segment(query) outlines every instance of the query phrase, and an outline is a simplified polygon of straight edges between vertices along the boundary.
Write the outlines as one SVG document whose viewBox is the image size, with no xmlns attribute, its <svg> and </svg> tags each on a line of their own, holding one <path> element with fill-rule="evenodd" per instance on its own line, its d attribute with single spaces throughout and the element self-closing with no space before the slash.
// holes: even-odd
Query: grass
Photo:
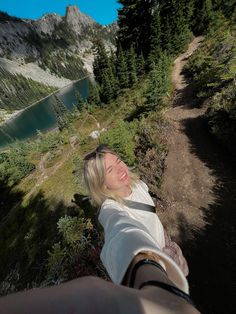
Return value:
<svg viewBox="0 0 236 314">
<path fill-rule="evenodd" d="M 48 198 L 54 197 L 57 201 L 63 200 L 66 204 L 70 204 L 72 198 L 75 192 L 76 193 L 78 189 L 78 188 L 75 183 L 75 181 L 72 174 L 73 168 L 72 157 L 70 156 L 56 172 L 51 176 L 41 185 L 41 189 L 44 193 L 45 197 Z"/>
</svg>

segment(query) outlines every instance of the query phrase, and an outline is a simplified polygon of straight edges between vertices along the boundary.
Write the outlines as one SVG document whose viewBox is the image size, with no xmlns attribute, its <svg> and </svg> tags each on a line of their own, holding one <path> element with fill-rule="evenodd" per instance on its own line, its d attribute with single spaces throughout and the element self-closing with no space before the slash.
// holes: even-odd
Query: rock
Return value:
<svg viewBox="0 0 236 314">
<path fill-rule="evenodd" d="M 34 25 L 36 31 L 40 37 L 47 35 L 51 36 L 58 25 L 62 20 L 62 17 L 54 13 L 52 14 L 46 14 L 40 19 L 33 21 L 32 20 L 32 25 Z"/>
<path fill-rule="evenodd" d="M 66 11 L 65 20 L 77 34 L 81 34 L 85 28 L 89 26 L 90 27 L 94 26 L 95 22 L 94 20 L 87 15 L 80 12 L 80 11 L 77 6 L 73 5 L 75 6 L 67 6 Z"/>
<path fill-rule="evenodd" d="M 74 135 L 76 136 L 73 136 L 69 138 L 69 142 L 73 150 L 74 148 L 75 150 L 75 146 L 79 143 L 79 139 L 78 136 Z"/>
<path fill-rule="evenodd" d="M 92 131 L 89 135 L 89 137 L 91 137 L 93 139 L 97 139 L 100 135 L 100 131 L 96 130 Z"/>
<path fill-rule="evenodd" d="M 107 131 L 107 129 L 103 128 L 100 130 L 95 130 L 90 133 L 89 136 L 90 137 L 93 139 L 97 139 L 100 135 L 101 133 Z"/>
</svg>

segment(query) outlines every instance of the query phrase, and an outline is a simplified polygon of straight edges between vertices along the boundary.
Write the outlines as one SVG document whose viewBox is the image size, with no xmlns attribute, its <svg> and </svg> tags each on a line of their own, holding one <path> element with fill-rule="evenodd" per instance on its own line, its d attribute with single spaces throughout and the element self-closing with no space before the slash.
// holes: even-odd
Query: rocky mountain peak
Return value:
<svg viewBox="0 0 236 314">
<path fill-rule="evenodd" d="M 32 22 L 32 23 L 35 27 L 35 29 L 39 35 L 43 33 L 44 34 L 52 35 L 53 31 L 54 31 L 56 26 L 62 21 L 62 17 L 54 13 L 50 14 L 46 14 L 41 17 L 43 18 L 33 21 Z"/>
<path fill-rule="evenodd" d="M 81 31 L 84 27 L 89 26 L 91 26 L 95 24 L 94 20 L 92 18 L 85 14 L 80 12 L 79 8 L 76 6 L 67 6 L 66 11 L 65 19 L 66 21 L 76 33 L 81 33 Z"/>
</svg>

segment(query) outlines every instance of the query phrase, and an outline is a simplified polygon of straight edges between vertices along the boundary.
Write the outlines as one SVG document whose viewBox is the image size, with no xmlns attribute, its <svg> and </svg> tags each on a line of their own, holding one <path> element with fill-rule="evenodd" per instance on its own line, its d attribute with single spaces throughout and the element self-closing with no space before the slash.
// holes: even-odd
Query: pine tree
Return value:
<svg viewBox="0 0 236 314">
<path fill-rule="evenodd" d="M 123 88 L 127 88 L 129 83 L 128 70 L 127 63 L 125 55 L 121 46 L 118 47 L 117 56 L 117 65 L 116 70 L 119 87 L 122 89 Z"/>
<path fill-rule="evenodd" d="M 114 50 L 111 49 L 110 52 L 109 62 L 109 66 L 111 66 L 114 77 L 116 77 L 116 64 L 117 60 L 116 59 L 116 55 L 114 51 Z"/>
<path fill-rule="evenodd" d="M 62 101 L 56 96 L 54 95 L 52 103 L 52 107 L 55 113 L 56 117 L 57 124 L 59 129 L 59 131 L 61 131 L 65 128 L 68 127 L 68 116 L 67 118 L 68 111 L 66 107 Z"/>
<path fill-rule="evenodd" d="M 95 57 L 93 65 L 93 72 L 95 76 L 96 81 L 101 85 L 102 83 L 102 72 L 109 67 L 109 59 L 104 45 L 101 39 L 97 39 L 94 45 L 95 51 Z"/>
<path fill-rule="evenodd" d="M 137 61 L 137 75 L 140 76 L 144 75 L 145 73 L 145 61 L 142 53 L 138 56 Z"/>
<path fill-rule="evenodd" d="M 77 104 L 76 105 L 77 109 L 80 110 L 84 107 L 86 102 L 82 96 L 80 92 L 78 92 L 76 96 L 77 100 Z"/>
<path fill-rule="evenodd" d="M 216 11 L 221 11 L 227 18 L 231 18 L 234 21 L 236 10 L 236 0 L 226 0 L 228 1 L 222 0 L 212 0 L 213 10 Z"/>
<path fill-rule="evenodd" d="M 187 24 L 189 29 L 191 30 L 193 22 L 192 24 L 192 22 L 193 14 L 195 6 L 196 0 L 184 0 L 185 8 L 183 11 L 185 17 L 186 23 Z"/>
<path fill-rule="evenodd" d="M 146 99 L 147 97 L 146 103 L 148 108 L 153 108 L 157 107 L 161 108 L 162 106 L 162 102 L 163 98 L 168 91 L 170 87 L 170 58 L 167 54 L 163 53 L 162 53 L 158 62 L 153 64 L 153 68 L 149 75 L 149 84 L 146 93 Z"/>
<path fill-rule="evenodd" d="M 115 57 L 113 53 L 109 57 L 106 51 L 105 47 L 102 41 L 101 40 L 97 40 L 96 45 L 96 54 L 93 66 L 95 78 L 100 87 L 100 97 L 103 102 L 108 102 L 112 99 L 114 99 L 117 95 L 117 88 L 118 84 L 116 78 Z M 96 101 L 97 104 L 100 101 Z"/>
<path fill-rule="evenodd" d="M 153 7 L 157 5 L 158 1 L 156 0 L 141 1 L 131 0 L 118 0 L 122 4 L 122 8 L 118 10 L 118 24 L 119 28 L 118 35 L 118 42 L 121 46 L 124 51 L 130 49 L 132 45 L 136 53 L 139 55 L 143 53 L 145 59 L 147 57 L 150 51 L 150 41 L 149 37 L 150 33 L 150 19 Z"/>
<path fill-rule="evenodd" d="M 129 82 L 129 86 L 132 86 L 137 83 L 138 80 L 137 75 L 137 57 L 134 50 L 133 46 L 132 45 L 127 55 L 128 57 L 128 66 Z"/>
<path fill-rule="evenodd" d="M 156 63 L 159 58 L 161 51 L 161 25 L 160 10 L 160 6 L 158 5 L 153 9 L 151 23 L 150 27 L 151 31 L 150 36 L 150 52 L 148 58 L 148 64 Z"/>
<path fill-rule="evenodd" d="M 214 10 L 213 12 L 212 0 L 199 0 L 196 5 L 195 8 L 194 13 L 194 17 L 193 30 L 195 33 L 196 34 L 201 34 L 205 32 L 203 31 L 206 31 L 209 24 L 212 18 Z"/>
<path fill-rule="evenodd" d="M 173 26 L 174 27 L 173 34 L 172 43 L 173 41 L 173 51 L 176 53 L 181 52 L 182 50 L 189 41 L 191 36 L 190 27 L 187 18 L 187 13 L 185 12 L 191 13 L 189 8 L 187 6 L 186 0 L 174 0 L 173 5 L 174 9 L 174 13 Z"/>
<path fill-rule="evenodd" d="M 175 33 L 175 23 L 174 0 L 167 0 L 161 2 L 160 10 L 161 20 L 161 34 L 162 50 L 167 52 L 171 54 L 171 53 L 175 52 L 173 46 L 173 36 Z"/>
<path fill-rule="evenodd" d="M 112 53 L 109 58 L 108 74 L 109 74 L 110 79 L 113 91 L 113 98 L 115 98 L 117 96 L 119 88 L 119 84 L 117 76 L 116 67 L 116 57 L 114 53 Z"/>
<path fill-rule="evenodd" d="M 111 74 L 109 70 L 110 69 L 106 69 L 102 72 L 102 76 L 101 93 L 101 98 L 104 103 L 107 103 L 111 101 L 114 97 L 114 90 L 113 83 L 110 78 L 111 78 Z"/>
<path fill-rule="evenodd" d="M 88 94 L 87 102 L 92 106 L 96 106 L 100 104 L 101 103 L 99 91 L 99 87 L 98 84 L 94 83 L 93 85 L 90 81 L 89 83 Z"/>
<path fill-rule="evenodd" d="M 205 0 L 203 5 L 203 9 L 204 15 L 203 14 L 204 23 L 206 23 L 208 25 L 211 20 L 213 16 L 213 11 L 212 0 Z"/>
</svg>

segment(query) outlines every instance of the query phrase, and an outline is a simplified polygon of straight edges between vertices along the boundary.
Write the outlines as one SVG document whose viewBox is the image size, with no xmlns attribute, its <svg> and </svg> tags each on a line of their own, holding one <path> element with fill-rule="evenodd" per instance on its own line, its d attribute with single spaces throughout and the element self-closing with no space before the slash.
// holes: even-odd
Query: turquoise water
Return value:
<svg viewBox="0 0 236 314">
<path fill-rule="evenodd" d="M 9 121 L 1 125 L 0 130 L 0 148 L 3 148 L 14 140 L 25 140 L 33 137 L 37 135 L 37 130 L 44 132 L 53 128 L 56 126 L 56 118 L 52 106 L 53 97 L 52 95 L 40 101 L 34 105 L 27 108 L 18 115 Z M 88 86 L 89 78 L 84 79 L 76 82 L 67 87 L 60 89 L 56 94 L 64 103 L 69 110 L 73 109 L 76 102 L 76 94 L 78 90 L 85 99 L 88 95 Z"/>
</svg>

